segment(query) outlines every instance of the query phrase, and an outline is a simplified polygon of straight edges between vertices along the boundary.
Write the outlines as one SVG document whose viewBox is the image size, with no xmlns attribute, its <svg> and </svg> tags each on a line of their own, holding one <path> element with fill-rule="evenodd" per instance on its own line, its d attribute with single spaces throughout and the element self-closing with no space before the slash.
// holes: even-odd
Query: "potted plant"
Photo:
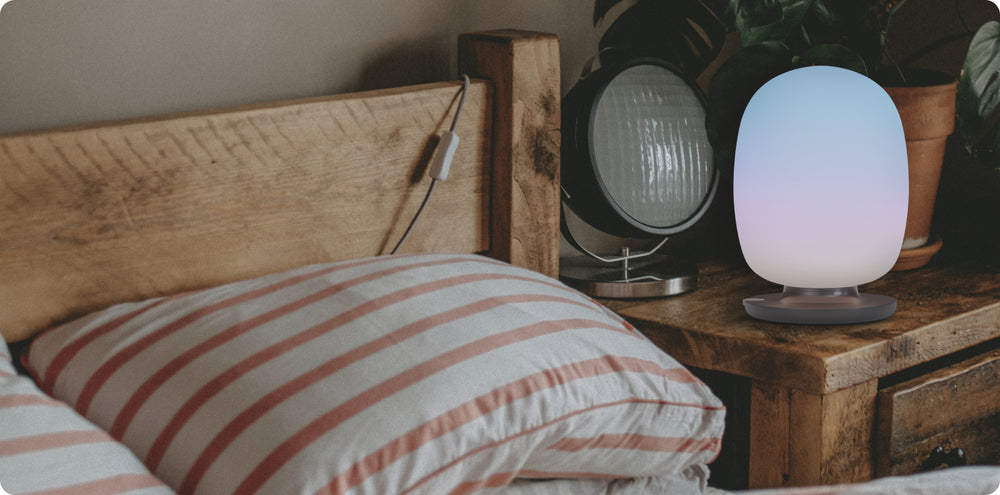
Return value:
<svg viewBox="0 0 1000 495">
<path fill-rule="evenodd" d="M 985 261 L 1000 262 L 1000 252 L 995 248 L 1000 242 L 1000 178 L 1000 111 L 996 102 L 1000 95 L 1000 78 L 996 75 L 1000 66 L 1000 22 L 989 22 L 978 29 L 972 41 L 959 79 L 957 105 L 957 134 L 961 139 L 952 140 L 948 149 L 939 192 L 939 205 L 935 211 L 935 218 L 940 220 L 939 229 L 961 257 Z"/>
<path fill-rule="evenodd" d="M 971 41 L 959 80 L 957 104 L 958 131 L 966 152 L 980 159 L 980 163 L 995 169 L 1000 169 L 1000 92 L 1000 22 L 992 21 L 984 24 L 977 30 Z"/>
<path fill-rule="evenodd" d="M 865 74 L 883 85 L 897 104 L 903 119 L 911 162 L 911 206 L 907 229 L 908 247 L 918 247 L 922 252 L 902 252 L 902 258 L 919 258 L 905 267 L 914 267 L 926 262 L 938 245 L 926 246 L 947 136 L 953 132 L 958 99 L 959 129 L 969 152 L 989 158 L 997 145 L 998 101 L 1000 97 L 1000 25 L 988 22 L 979 29 L 967 54 L 961 83 L 946 75 L 912 68 L 909 60 L 897 61 L 889 54 L 889 27 L 906 0 L 870 0 L 846 2 L 838 0 L 717 0 L 638 0 L 610 24 L 601 40 L 602 48 L 621 44 L 643 54 L 655 54 L 656 36 L 679 38 L 656 12 L 671 3 L 673 11 L 688 13 L 687 24 L 698 27 L 695 35 L 687 34 L 680 38 L 701 53 L 720 44 L 715 42 L 719 26 L 738 35 L 743 47 L 731 55 L 712 76 L 708 92 L 709 112 L 707 126 L 719 166 L 725 170 L 731 167 L 737 132 L 743 110 L 756 90 L 771 78 L 796 67 L 821 64 L 844 67 Z M 915 54 L 919 57 L 961 37 L 973 37 L 970 31 L 933 41 Z M 623 0 L 596 0 L 595 23 L 603 18 Z M 708 64 L 690 64 L 697 71 Z M 712 12 L 715 20 L 704 14 L 705 10 Z M 701 37 L 707 43 L 690 42 Z"/>
</svg>

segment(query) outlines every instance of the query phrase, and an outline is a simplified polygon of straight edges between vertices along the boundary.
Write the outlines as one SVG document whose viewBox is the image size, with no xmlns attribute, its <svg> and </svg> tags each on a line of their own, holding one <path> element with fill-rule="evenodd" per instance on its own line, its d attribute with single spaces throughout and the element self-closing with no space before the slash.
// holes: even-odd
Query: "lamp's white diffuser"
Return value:
<svg viewBox="0 0 1000 495">
<path fill-rule="evenodd" d="M 859 293 L 856 286 L 878 279 L 890 270 L 899 254 L 903 238 L 908 202 L 908 166 L 903 128 L 895 106 L 884 90 L 869 78 L 849 70 L 824 66 L 795 69 L 771 80 L 756 92 L 742 116 L 736 148 L 733 192 L 736 224 L 741 248 L 749 267 L 762 278 L 785 286 L 782 292 L 743 299 L 747 313 L 758 319 L 789 323 L 822 324 L 854 323 L 884 319 L 896 310 L 895 298 Z"/>
</svg>

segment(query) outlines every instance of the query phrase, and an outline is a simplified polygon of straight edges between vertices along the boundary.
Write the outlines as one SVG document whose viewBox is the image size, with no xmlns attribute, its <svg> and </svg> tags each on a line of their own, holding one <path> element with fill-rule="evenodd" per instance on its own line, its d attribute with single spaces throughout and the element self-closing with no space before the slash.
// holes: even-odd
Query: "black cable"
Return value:
<svg viewBox="0 0 1000 495">
<path fill-rule="evenodd" d="M 449 129 L 451 132 L 455 132 L 456 127 L 464 105 L 470 83 L 470 79 L 467 75 L 463 74 L 463 80 L 464 78 L 463 86 L 461 92 L 461 96 L 457 107 L 456 112 Z"/>
<path fill-rule="evenodd" d="M 436 185 L 438 179 L 432 177 L 432 181 L 419 208 L 410 222 L 407 228 L 393 249 L 389 254 L 396 254 L 399 249 L 409 235 L 428 203 Z M 470 79 L 467 75 L 463 74 L 464 82 L 461 91 L 461 96 L 457 106 L 455 115 L 449 128 L 449 132 L 454 132 L 457 126 L 458 121 L 462 111 L 470 83 Z"/>
<path fill-rule="evenodd" d="M 437 179 L 433 179 L 422 202 L 418 210 L 415 214 L 407 228 L 390 254 L 395 254 L 403 243 L 406 240 L 421 214 L 428 203 L 437 182 Z"/>
</svg>

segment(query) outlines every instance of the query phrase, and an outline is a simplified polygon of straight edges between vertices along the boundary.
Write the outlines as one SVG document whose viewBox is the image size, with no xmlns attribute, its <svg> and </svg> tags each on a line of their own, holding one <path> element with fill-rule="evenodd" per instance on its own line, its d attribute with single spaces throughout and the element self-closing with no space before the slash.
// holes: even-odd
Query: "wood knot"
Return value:
<svg viewBox="0 0 1000 495">
<path fill-rule="evenodd" d="M 549 180 L 558 180 L 559 168 L 558 155 L 555 150 L 555 144 L 549 132 L 546 128 L 541 128 L 537 127 L 530 130 L 528 136 L 528 144 L 533 166 L 536 172 Z"/>
</svg>

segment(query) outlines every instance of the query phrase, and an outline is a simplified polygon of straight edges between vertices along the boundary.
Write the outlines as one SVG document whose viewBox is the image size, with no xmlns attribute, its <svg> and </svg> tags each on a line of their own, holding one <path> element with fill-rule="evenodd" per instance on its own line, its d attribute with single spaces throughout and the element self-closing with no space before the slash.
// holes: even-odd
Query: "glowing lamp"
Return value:
<svg viewBox="0 0 1000 495">
<path fill-rule="evenodd" d="M 857 286 L 880 278 L 894 265 L 902 245 L 908 202 L 908 166 L 903 128 L 895 106 L 885 91 L 869 78 L 849 70 L 822 65 L 795 69 L 772 79 L 756 92 L 742 116 L 736 148 L 733 191 L 736 224 L 742 252 L 750 268 L 764 279 L 785 286 L 782 292 L 743 299 L 745 309 L 754 318 L 787 323 L 820 324 L 855 323 L 885 319 L 896 310 L 895 298 L 859 293 Z"/>
</svg>

